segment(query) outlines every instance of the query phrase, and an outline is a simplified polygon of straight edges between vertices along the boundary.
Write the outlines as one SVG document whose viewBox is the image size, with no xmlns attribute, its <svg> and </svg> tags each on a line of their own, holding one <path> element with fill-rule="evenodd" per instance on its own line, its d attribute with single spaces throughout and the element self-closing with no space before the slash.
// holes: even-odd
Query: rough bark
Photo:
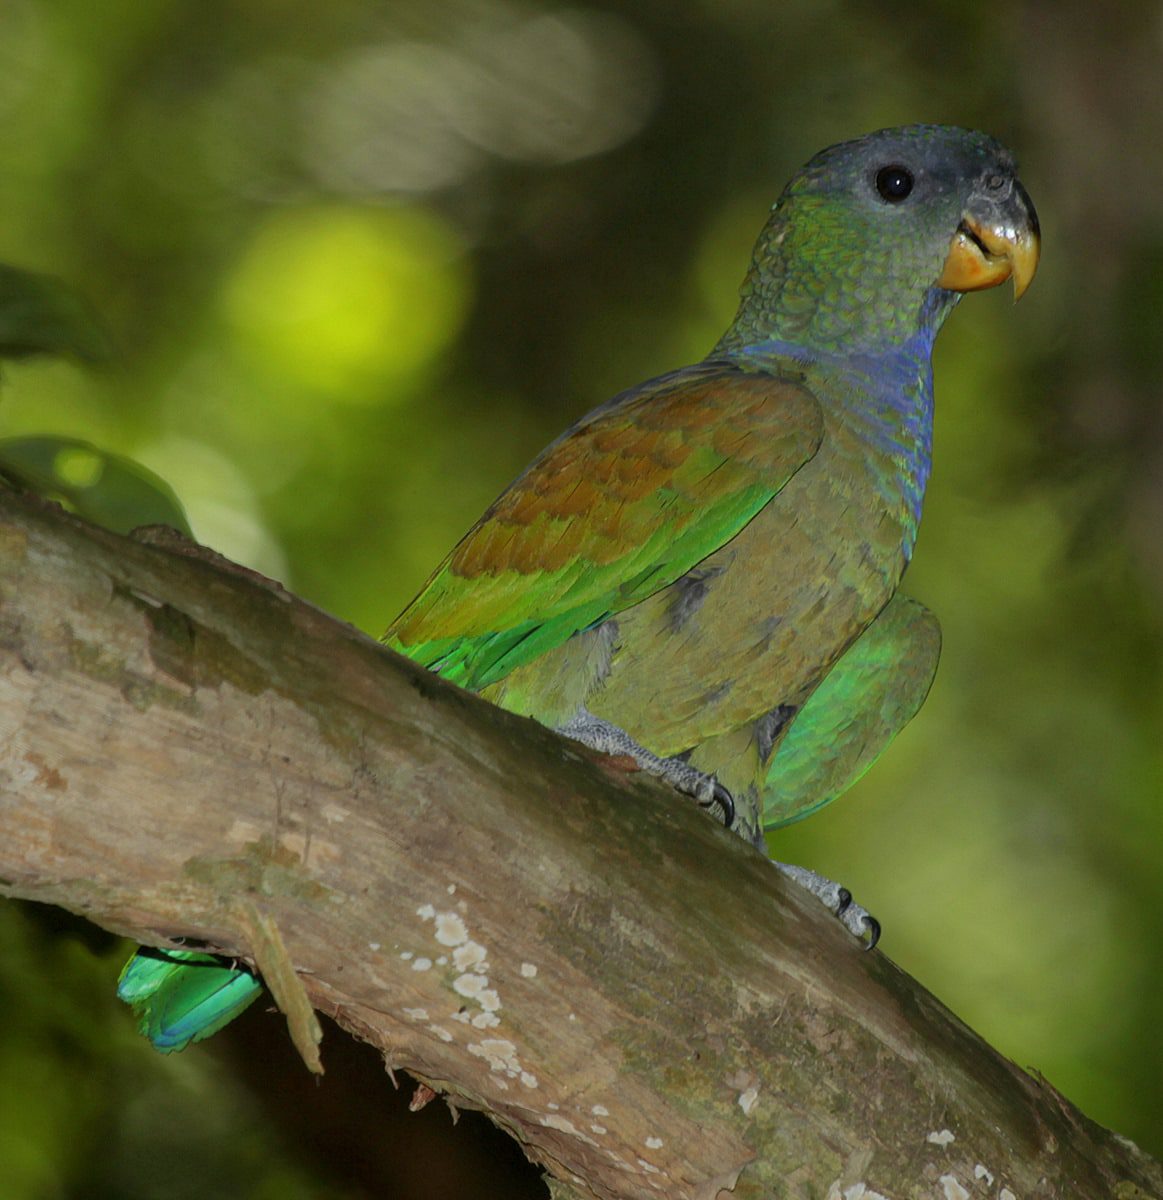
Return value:
<svg viewBox="0 0 1163 1200">
<path fill-rule="evenodd" d="M 461 1106 L 483 1108 L 575 1197 L 1015 1197 L 1163 1197 L 1163 1170 L 1127 1142 L 1091 1123 L 1049 1086 L 1003 1059 L 879 952 L 865 954 L 813 901 L 798 894 L 751 848 L 670 792 L 442 682 L 268 582 L 214 559 L 103 532 L 34 500 L 0 495 L 0 892 L 59 905 L 146 943 L 187 936 L 265 967 L 285 1008 L 302 997 Z M 303 1009 L 290 1022 L 306 1057 L 314 1048 Z"/>
</svg>

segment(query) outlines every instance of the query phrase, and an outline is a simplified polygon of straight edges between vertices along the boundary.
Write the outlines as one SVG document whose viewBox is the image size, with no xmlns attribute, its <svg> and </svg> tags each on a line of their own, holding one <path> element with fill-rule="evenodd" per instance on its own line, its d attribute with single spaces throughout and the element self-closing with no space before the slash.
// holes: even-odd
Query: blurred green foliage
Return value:
<svg viewBox="0 0 1163 1200">
<path fill-rule="evenodd" d="M 111 348 L 99 321 L 86 303 L 62 282 L 54 278 L 0 264 L 0 357 L 7 359 L 44 355 L 71 356 L 85 362 L 99 362 L 109 357 Z"/>
<path fill-rule="evenodd" d="M 702 355 L 730 317 L 753 239 L 787 175 L 820 146 L 886 124 L 932 119 L 986 128 L 1016 148 L 1045 230 L 1042 273 L 1017 311 L 1001 293 L 969 297 L 937 344 L 937 462 L 908 589 L 939 613 L 946 636 L 941 672 L 923 714 L 848 798 L 778 838 L 779 854 L 842 878 L 884 922 L 883 949 L 1004 1052 L 1043 1073 L 1093 1117 L 1163 1154 L 1163 616 L 1163 174 L 1158 13 L 1131 0 L 958 4 L 610 2 L 567 8 L 540 0 L 153 1 L 12 0 L 0 9 L 0 260 L 67 280 L 98 309 L 116 352 L 99 370 L 41 357 L 9 364 L 0 401 L 0 438 L 75 438 L 140 463 L 173 485 L 199 538 L 370 631 L 379 631 L 501 487 L 576 415 L 621 388 Z M 449 1124 L 417 1117 L 398 1141 L 361 1115 L 391 1087 L 378 1071 L 337 1077 L 281 1106 L 298 1075 L 273 1018 L 258 1012 L 215 1042 L 173 1060 L 151 1055 L 113 998 L 118 952 L 83 947 L 81 928 L 12 904 L 1 907 L 0 1165 L 6 1197 L 192 1194 L 460 1197 L 519 1194 L 460 1125 L 447 1151 L 425 1149 Z M 302 1148 L 326 1124 L 330 1157 Z M 332 1030 L 324 1058 L 344 1060 Z"/>
</svg>

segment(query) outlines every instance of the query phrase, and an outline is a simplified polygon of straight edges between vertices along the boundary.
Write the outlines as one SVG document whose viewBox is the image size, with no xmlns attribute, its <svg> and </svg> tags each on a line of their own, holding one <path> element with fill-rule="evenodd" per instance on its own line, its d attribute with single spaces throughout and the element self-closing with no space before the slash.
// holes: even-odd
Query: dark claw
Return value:
<svg viewBox="0 0 1163 1200">
<path fill-rule="evenodd" d="M 849 890 L 841 886 L 838 890 L 838 899 L 835 914 L 838 918 L 850 907 L 852 900 L 852 896 Z"/>
<path fill-rule="evenodd" d="M 716 781 L 715 786 L 715 798 L 722 810 L 724 824 L 727 829 L 731 829 L 734 825 L 736 814 L 734 801 L 730 791 Z"/>
<path fill-rule="evenodd" d="M 709 808 L 716 803 L 722 811 L 724 824 L 727 829 L 731 829 L 734 823 L 736 814 L 735 805 L 731 793 L 716 780 L 713 783 L 713 796 L 709 801 L 701 802 L 701 806 Z"/>
<path fill-rule="evenodd" d="M 866 952 L 872 950 L 877 944 L 881 935 L 881 925 L 874 917 L 868 916 L 867 919 L 870 936 L 864 948 Z"/>
</svg>

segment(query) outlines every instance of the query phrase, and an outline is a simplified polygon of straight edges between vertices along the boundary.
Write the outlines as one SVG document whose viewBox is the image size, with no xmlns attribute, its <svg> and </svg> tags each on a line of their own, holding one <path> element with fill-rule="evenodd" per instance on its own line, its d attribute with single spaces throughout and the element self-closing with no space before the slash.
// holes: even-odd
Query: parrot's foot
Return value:
<svg viewBox="0 0 1163 1200">
<path fill-rule="evenodd" d="M 557 728 L 558 732 L 599 752 L 612 755 L 625 755 L 634 759 L 640 769 L 669 783 L 679 791 L 694 798 L 702 808 L 717 806 L 721 812 L 725 826 L 731 829 L 735 819 L 735 805 L 731 794 L 713 775 L 702 772 L 677 757 L 663 758 L 644 748 L 620 727 L 591 713 L 583 707 L 567 722 Z"/>
<path fill-rule="evenodd" d="M 809 869 L 772 860 L 773 865 L 788 877 L 812 894 L 831 912 L 835 915 L 854 937 L 865 942 L 865 948 L 870 950 L 876 946 L 881 934 L 881 924 L 861 906 L 854 902 L 848 889 Z"/>
</svg>

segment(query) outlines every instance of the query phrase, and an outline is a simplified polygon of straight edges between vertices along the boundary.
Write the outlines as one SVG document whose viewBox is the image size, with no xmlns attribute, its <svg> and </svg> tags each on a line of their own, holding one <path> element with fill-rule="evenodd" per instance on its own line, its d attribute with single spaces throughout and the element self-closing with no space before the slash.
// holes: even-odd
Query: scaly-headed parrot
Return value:
<svg viewBox="0 0 1163 1200">
<path fill-rule="evenodd" d="M 597 749 L 624 754 L 719 813 L 745 837 L 763 847 L 763 831 L 796 820 L 826 804 L 856 780 L 917 710 L 930 687 L 940 647 L 939 626 L 930 612 L 897 591 L 915 543 L 930 463 L 933 401 L 930 351 L 942 322 L 964 293 L 1013 280 L 1017 298 L 1031 282 L 1040 252 L 1038 220 L 1008 150 L 980 132 L 918 124 L 880 131 L 822 151 L 790 180 L 760 235 L 735 319 L 705 359 L 624 391 L 586 415 L 543 451 L 485 512 L 386 632 L 387 644 L 448 679 Z M 139 1010 L 143 1030 L 161 1050 L 177 1049 L 218 1029 L 259 994 L 257 979 L 235 965 L 194 951 L 141 950 L 123 972 L 120 994 Z M 805 869 L 775 864 L 826 902 L 854 934 L 874 944 L 880 927 L 842 888 Z"/>
</svg>

